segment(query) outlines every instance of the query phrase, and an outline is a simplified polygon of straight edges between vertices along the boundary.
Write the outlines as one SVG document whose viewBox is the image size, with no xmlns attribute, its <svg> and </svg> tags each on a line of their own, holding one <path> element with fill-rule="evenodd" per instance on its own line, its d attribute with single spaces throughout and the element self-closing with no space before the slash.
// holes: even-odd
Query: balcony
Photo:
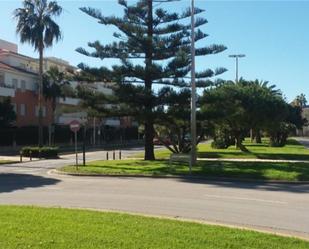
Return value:
<svg viewBox="0 0 309 249">
<path fill-rule="evenodd" d="M 76 106 L 80 103 L 80 99 L 76 98 L 74 98 L 66 97 L 65 99 L 61 98 L 59 98 L 59 104 L 66 105 Z"/>
<path fill-rule="evenodd" d="M 110 118 L 105 120 L 105 125 L 110 126 L 116 127 L 120 126 L 120 120 L 118 119 L 114 119 Z"/>
<path fill-rule="evenodd" d="M 0 88 L 0 96 L 3 97 L 14 97 L 15 95 L 15 89 L 9 86 L 7 86 L 1 85 Z"/>
</svg>

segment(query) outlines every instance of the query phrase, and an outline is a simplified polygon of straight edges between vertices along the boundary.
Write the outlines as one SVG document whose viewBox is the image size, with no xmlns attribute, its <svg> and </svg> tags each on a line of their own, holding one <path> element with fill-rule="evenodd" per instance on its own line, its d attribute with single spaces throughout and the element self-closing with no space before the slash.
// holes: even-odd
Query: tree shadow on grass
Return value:
<svg viewBox="0 0 309 249">
<path fill-rule="evenodd" d="M 204 184 L 213 185 L 219 187 L 224 187 L 240 189 L 253 189 L 269 191 L 287 192 L 307 194 L 309 193 L 309 184 L 303 184 L 299 183 L 295 184 L 289 183 L 271 183 L 260 181 L 244 181 L 240 179 L 231 180 L 222 178 L 222 180 L 218 179 L 219 178 L 214 179 L 201 178 L 184 177 L 177 180 L 179 180 L 179 181 L 198 184 Z"/>
<path fill-rule="evenodd" d="M 301 183 L 301 181 L 309 181 L 309 165 L 305 163 L 296 163 L 290 164 L 286 163 L 282 164 L 274 163 L 248 162 L 235 163 L 235 162 L 204 162 L 199 164 L 199 169 L 197 170 L 193 168 L 193 177 L 185 176 L 179 180 L 192 183 L 205 183 L 225 187 L 251 189 L 257 189 L 275 191 L 280 191 L 300 193 L 309 193 L 309 183 Z M 284 183 L 270 183 L 266 181 L 271 179 L 281 179 Z M 287 183 L 289 178 L 291 179 L 291 183 Z"/>
<path fill-rule="evenodd" d="M 265 153 L 252 153 L 256 158 L 261 159 L 266 159 L 283 160 L 298 160 L 309 161 L 309 155 L 304 154 L 300 154 L 282 153 L 276 153 L 271 154 Z"/>
<path fill-rule="evenodd" d="M 254 155 L 249 151 L 250 152 L 234 151 L 224 150 L 226 151 L 221 150 L 223 151 L 218 151 L 198 152 L 197 156 L 201 158 L 254 158 Z"/>
<path fill-rule="evenodd" d="M 19 174 L 1 173 L 0 176 L 0 193 L 9 192 L 11 192 L 28 188 L 33 188 L 42 187 L 48 185 L 52 185 L 56 184 L 61 181 L 57 179 L 56 179 L 33 175 L 27 174 Z"/>
</svg>

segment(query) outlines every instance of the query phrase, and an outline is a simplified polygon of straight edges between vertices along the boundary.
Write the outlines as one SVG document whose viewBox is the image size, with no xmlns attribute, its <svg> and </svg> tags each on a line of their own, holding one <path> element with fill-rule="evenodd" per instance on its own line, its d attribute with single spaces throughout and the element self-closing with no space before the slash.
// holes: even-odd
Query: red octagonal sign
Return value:
<svg viewBox="0 0 309 249">
<path fill-rule="evenodd" d="M 78 132 L 80 129 L 80 123 L 76 120 L 74 120 L 70 122 L 70 128 L 72 132 Z"/>
</svg>

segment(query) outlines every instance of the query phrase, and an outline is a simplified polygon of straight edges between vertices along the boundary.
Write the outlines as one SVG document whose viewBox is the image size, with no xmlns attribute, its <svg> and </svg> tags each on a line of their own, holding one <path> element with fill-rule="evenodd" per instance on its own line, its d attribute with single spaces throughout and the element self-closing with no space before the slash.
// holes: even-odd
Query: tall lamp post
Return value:
<svg viewBox="0 0 309 249">
<path fill-rule="evenodd" d="M 190 174 L 192 170 L 192 166 L 196 164 L 196 94 L 195 73 L 195 20 L 194 15 L 195 13 L 194 0 L 191 0 L 191 144 L 190 165 Z"/>
<path fill-rule="evenodd" d="M 246 56 L 243 54 L 235 54 L 233 55 L 229 55 L 229 57 L 234 58 L 235 58 L 236 66 L 236 83 L 238 83 L 238 64 L 239 58 L 242 58 Z"/>
</svg>

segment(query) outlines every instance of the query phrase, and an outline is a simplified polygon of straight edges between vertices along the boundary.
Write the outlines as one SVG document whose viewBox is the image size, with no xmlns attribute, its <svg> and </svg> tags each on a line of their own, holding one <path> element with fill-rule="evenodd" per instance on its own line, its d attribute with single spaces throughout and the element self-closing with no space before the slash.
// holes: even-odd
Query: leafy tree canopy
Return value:
<svg viewBox="0 0 309 249">
<path fill-rule="evenodd" d="M 97 80 L 117 83 L 116 94 L 121 105 L 125 106 L 123 115 L 131 115 L 144 124 L 145 130 L 145 160 L 154 160 L 153 139 L 155 135 L 154 125 L 160 122 L 161 109 L 168 101 L 166 97 L 171 93 L 173 87 L 180 89 L 190 87 L 191 51 L 190 8 L 186 9 L 181 13 L 174 12 L 165 10 L 162 6 L 166 3 L 179 2 L 172 0 L 141 0 L 129 5 L 127 1 L 119 0 L 118 3 L 123 7 L 124 13 L 122 17 L 114 16 L 104 16 L 99 10 L 89 7 L 84 7 L 80 10 L 96 19 L 99 24 L 115 26 L 118 31 L 113 34 L 115 41 L 110 44 L 103 44 L 99 41 L 89 42 L 88 45 L 90 49 L 78 48 L 77 51 L 87 56 L 98 58 L 103 60 L 110 59 L 119 59 L 120 63 L 112 66 L 111 68 L 103 67 L 99 69 L 93 69 L 81 64 L 80 66 L 88 80 Z M 209 79 L 227 71 L 223 68 L 205 69 L 196 73 L 197 87 L 208 87 L 218 82 Z M 196 16 L 195 21 L 195 42 L 201 41 L 208 36 L 200 29 L 208 21 L 200 15 L 205 11 L 196 7 L 193 12 Z M 205 43 L 199 42 L 203 46 L 197 46 L 195 52 L 196 56 L 203 56 L 216 54 L 226 50 L 225 46 L 216 44 L 205 46 Z M 168 85 L 172 88 L 164 88 Z"/>
<path fill-rule="evenodd" d="M 0 100 L 0 127 L 2 128 L 11 126 L 14 121 L 16 120 L 16 113 L 15 113 L 13 105 L 11 104 L 11 100 L 8 96 L 8 98 L 4 98 L 1 102 Z"/>
</svg>

